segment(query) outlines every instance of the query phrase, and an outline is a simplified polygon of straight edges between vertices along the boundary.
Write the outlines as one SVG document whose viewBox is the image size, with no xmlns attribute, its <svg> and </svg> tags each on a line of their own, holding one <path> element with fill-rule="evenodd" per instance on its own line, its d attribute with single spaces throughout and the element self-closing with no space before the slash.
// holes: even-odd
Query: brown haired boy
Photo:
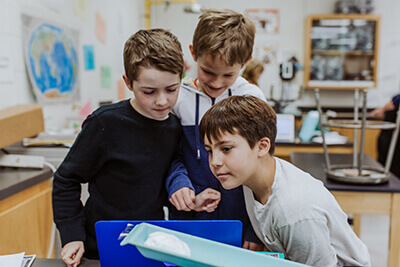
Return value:
<svg viewBox="0 0 400 267">
<path fill-rule="evenodd" d="M 245 242 L 243 247 L 253 249 L 262 249 L 263 245 L 254 244 L 259 241 L 251 228 L 249 219 L 246 213 L 242 188 L 228 191 L 223 189 L 221 185 L 213 176 L 208 165 L 208 157 L 198 132 L 198 125 L 204 113 L 215 103 L 232 95 L 253 95 L 265 100 L 263 93 L 257 86 L 250 84 L 239 75 L 240 70 L 251 58 L 255 34 L 255 26 L 248 18 L 232 10 L 222 10 L 211 9 L 203 11 L 194 33 L 193 44 L 189 46 L 193 58 L 197 63 L 197 78 L 193 80 L 188 79 L 183 82 L 177 103 L 173 110 L 181 122 L 183 129 L 183 135 L 180 147 L 180 158 L 173 162 L 167 181 L 167 187 L 170 202 L 177 208 L 171 208 L 170 219 L 202 219 L 206 220 L 223 219 L 240 220 L 243 224 Z M 210 198 L 208 206 L 200 212 L 193 201 L 194 196 L 208 189 L 210 196 L 218 196 L 218 191 L 221 195 L 221 199 L 218 205 L 219 197 Z"/>
<path fill-rule="evenodd" d="M 246 208 L 257 236 L 261 239 L 268 250 L 283 253 L 287 259 L 313 266 L 370 266 L 370 258 L 367 248 L 355 234 L 347 223 L 347 217 L 338 204 L 333 196 L 323 185 L 320 181 L 289 163 L 273 156 L 275 143 L 276 129 L 276 115 L 270 106 L 256 97 L 248 96 L 233 96 L 218 103 L 206 112 L 200 124 L 200 133 L 209 156 L 209 164 L 213 173 L 225 189 L 232 189 L 244 185 Z"/>
<path fill-rule="evenodd" d="M 177 100 L 183 68 L 183 56 L 180 43 L 174 35 L 164 29 L 152 29 L 142 30 L 131 36 L 125 44 L 124 53 L 125 74 L 123 78 L 127 87 L 134 93 L 134 98 L 109 105 L 101 107 L 86 119 L 82 126 L 82 130 L 68 154 L 54 176 L 53 189 L 53 203 L 54 219 L 60 232 L 63 247 L 62 258 L 68 266 L 78 266 L 84 252 L 86 258 L 99 258 L 97 248 L 94 224 L 100 220 L 164 220 L 163 207 L 166 203 L 165 178 L 172 159 L 177 150 L 182 130 L 178 119 L 170 113 Z M 90 196 L 85 205 L 80 202 L 81 183 L 89 183 Z"/>
</svg>

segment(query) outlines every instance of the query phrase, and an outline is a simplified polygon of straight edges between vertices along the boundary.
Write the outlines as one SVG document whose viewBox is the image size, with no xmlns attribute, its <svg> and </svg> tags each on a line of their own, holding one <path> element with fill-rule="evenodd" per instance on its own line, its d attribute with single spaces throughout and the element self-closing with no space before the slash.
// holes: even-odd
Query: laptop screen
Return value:
<svg viewBox="0 0 400 267">
<path fill-rule="evenodd" d="M 290 114 L 277 114 L 277 132 L 276 141 L 277 143 L 282 142 L 294 142 L 295 138 L 295 119 L 294 115 Z"/>
</svg>

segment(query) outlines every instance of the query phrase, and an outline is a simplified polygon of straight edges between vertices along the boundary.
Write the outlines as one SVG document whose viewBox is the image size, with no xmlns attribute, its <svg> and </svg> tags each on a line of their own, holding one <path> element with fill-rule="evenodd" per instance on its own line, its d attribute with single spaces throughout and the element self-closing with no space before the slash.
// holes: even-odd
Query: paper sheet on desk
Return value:
<svg viewBox="0 0 400 267">
<path fill-rule="evenodd" d="M 30 267 L 35 259 L 36 255 L 25 255 L 25 252 L 15 254 L 5 255 L 0 256 L 0 267 L 21 267 Z"/>
<path fill-rule="evenodd" d="M 4 255 L 0 256 L 0 267 L 18 266 L 22 266 L 22 261 L 25 254 L 25 252 L 20 253 L 16 254 Z"/>
<path fill-rule="evenodd" d="M 39 133 L 36 137 L 32 138 L 27 138 L 23 139 L 23 146 L 29 147 L 34 146 L 63 146 L 69 148 L 71 147 L 74 142 L 76 137 L 77 137 L 77 133 L 75 133 L 73 129 L 60 129 L 56 130 L 46 130 L 46 132 Z"/>
<path fill-rule="evenodd" d="M 35 138 L 24 138 L 23 141 L 22 145 L 26 147 L 37 146 L 42 146 L 61 145 L 70 148 L 72 145 L 74 141 L 74 139 L 63 139 Z"/>
<path fill-rule="evenodd" d="M 343 136 L 342 136 L 337 132 L 325 132 L 325 138 L 326 144 L 330 145 L 335 144 L 346 144 L 348 141 L 347 137 Z M 319 132 L 319 136 L 317 136 L 313 137 L 311 141 L 314 142 L 318 143 L 322 143 L 322 137 Z"/>
</svg>

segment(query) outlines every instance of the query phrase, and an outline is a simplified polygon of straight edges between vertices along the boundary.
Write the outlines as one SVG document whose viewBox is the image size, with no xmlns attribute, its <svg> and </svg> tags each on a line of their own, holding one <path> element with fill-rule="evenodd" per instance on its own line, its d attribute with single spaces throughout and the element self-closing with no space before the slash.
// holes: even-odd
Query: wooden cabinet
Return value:
<svg viewBox="0 0 400 267">
<path fill-rule="evenodd" d="M 380 129 L 367 129 L 365 135 L 364 149 L 364 153 L 368 155 L 375 160 L 379 159 L 378 158 L 378 152 L 377 148 L 378 138 L 381 131 Z M 346 136 L 352 143 L 354 140 L 354 129 L 334 128 L 333 127 L 329 130 L 336 131 L 341 135 Z M 358 137 L 357 139 L 358 143 L 357 147 L 359 148 L 361 144 L 361 133 L 362 132 L 358 131 Z"/>
<path fill-rule="evenodd" d="M 377 75 L 379 28 L 380 16 L 368 15 L 359 15 L 336 14 L 332 15 L 311 15 L 307 17 L 305 64 L 305 88 L 332 89 L 363 89 L 376 87 Z"/>
<path fill-rule="evenodd" d="M 24 252 L 27 254 L 36 254 L 36 257 L 41 258 L 47 257 L 52 232 L 53 218 L 51 199 L 52 186 L 50 177 L 48 179 L 29 187 L 4 199 L 0 200 L 0 255 Z"/>
</svg>

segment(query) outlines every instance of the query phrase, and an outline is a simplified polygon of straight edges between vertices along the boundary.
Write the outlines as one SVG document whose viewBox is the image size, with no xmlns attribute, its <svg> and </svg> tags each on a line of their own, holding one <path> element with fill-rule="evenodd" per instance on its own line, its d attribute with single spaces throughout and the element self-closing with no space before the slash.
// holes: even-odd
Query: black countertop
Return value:
<svg viewBox="0 0 400 267">
<path fill-rule="evenodd" d="M 295 138 L 297 139 L 293 142 L 283 142 L 281 141 L 275 142 L 275 146 L 283 147 L 286 146 L 290 146 L 309 147 L 319 147 L 323 148 L 323 144 L 322 143 L 312 142 L 313 141 L 305 142 L 300 140 L 300 138 Z M 327 144 L 328 148 L 331 147 L 353 147 L 353 143 L 349 141 L 345 142 L 347 143 L 341 144 Z"/>
<path fill-rule="evenodd" d="M 329 190 L 351 191 L 374 192 L 400 192 L 400 179 L 391 173 L 390 175 L 388 183 L 374 185 L 352 184 L 338 182 L 327 178 L 324 169 L 326 167 L 325 158 L 323 153 L 312 153 L 292 152 L 290 157 L 293 164 L 304 171 L 310 173 L 314 177 L 322 181 Z M 329 154 L 331 164 L 352 164 L 352 154 L 333 154 Z M 381 167 L 383 166 L 367 155 L 364 155 L 364 165 L 367 165 L 377 167 Z"/>
<path fill-rule="evenodd" d="M 46 180 L 52 178 L 53 174 L 52 170 L 46 166 L 42 169 L 20 168 L 0 167 L 0 200 L 4 199 L 15 194 Z"/>
</svg>

